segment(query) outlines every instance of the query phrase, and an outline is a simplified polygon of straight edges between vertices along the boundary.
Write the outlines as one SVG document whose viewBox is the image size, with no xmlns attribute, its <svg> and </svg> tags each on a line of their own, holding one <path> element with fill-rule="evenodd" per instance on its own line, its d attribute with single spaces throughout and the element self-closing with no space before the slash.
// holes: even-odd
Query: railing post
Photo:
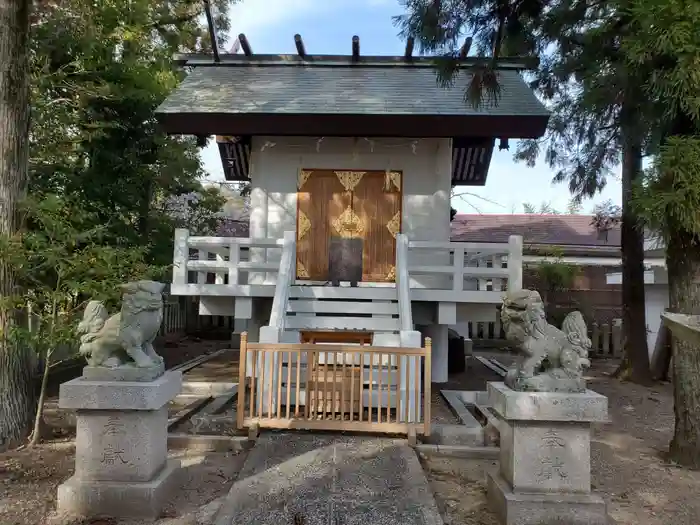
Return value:
<svg viewBox="0 0 700 525">
<path fill-rule="evenodd" d="M 410 277 L 408 271 L 408 237 L 404 234 L 397 234 L 396 241 L 396 284 L 399 308 L 399 317 L 401 325 L 401 330 L 409 331 L 413 330 L 412 307 L 410 296 Z"/>
<path fill-rule="evenodd" d="M 259 368 L 256 372 L 256 376 L 263 379 L 258 381 L 257 390 L 256 388 L 258 399 L 263 399 L 263 407 L 267 406 L 267 401 L 279 379 L 277 374 L 278 360 L 278 353 L 264 350 L 260 353 Z M 259 342 L 262 344 L 277 344 L 280 342 L 281 330 L 273 326 L 261 326 L 260 331 Z M 251 363 L 251 369 L 256 364 Z"/>
<path fill-rule="evenodd" d="M 229 247 L 229 259 L 228 282 L 229 285 L 238 285 L 238 267 L 240 260 L 240 245 L 237 241 L 232 241 Z"/>
<path fill-rule="evenodd" d="M 269 325 L 283 329 L 284 316 L 286 312 L 289 288 L 293 280 L 293 274 L 295 273 L 296 253 L 296 233 L 291 231 L 284 234 L 282 253 L 270 318 Z"/>
<path fill-rule="evenodd" d="M 416 396 L 418 388 L 417 382 L 421 379 L 416 374 L 415 360 L 419 360 L 420 356 L 414 356 L 404 355 L 399 357 L 401 365 L 400 367 L 401 375 L 399 382 L 400 397 L 399 410 L 399 420 L 406 423 L 416 423 L 419 421 L 416 409 L 417 400 Z M 402 330 L 400 333 L 400 346 L 406 348 L 420 348 L 422 337 L 420 332 L 414 330 L 406 331 Z"/>
<path fill-rule="evenodd" d="M 521 290 L 523 285 L 523 271 L 522 267 L 523 263 L 523 240 L 522 236 L 516 235 L 510 235 L 508 243 L 508 282 L 507 291 L 510 292 Z"/>
<path fill-rule="evenodd" d="M 196 271 L 196 279 L 198 285 L 207 284 L 208 271 L 200 269 Z M 202 249 L 197 250 L 197 261 L 208 261 L 209 252 Z"/>
<path fill-rule="evenodd" d="M 225 280 L 224 272 L 220 270 L 217 270 L 215 274 L 215 284 L 224 284 Z M 214 255 L 216 255 L 216 259 L 217 263 L 221 263 L 225 262 L 225 257 L 219 253 L 218 252 Z"/>
<path fill-rule="evenodd" d="M 454 248 L 453 259 L 454 270 L 453 275 L 453 291 L 458 292 L 462 292 L 464 285 L 464 266 L 465 252 L 464 248 Z"/>
<path fill-rule="evenodd" d="M 187 264 L 189 257 L 188 241 L 189 235 L 189 231 L 186 229 L 179 228 L 175 230 L 173 261 L 173 271 L 172 284 L 180 285 L 184 285 L 188 283 L 188 278 Z"/>
<path fill-rule="evenodd" d="M 296 232 L 287 230 L 284 234 L 282 253 L 268 326 L 262 327 L 260 331 L 260 343 L 279 343 L 285 327 L 284 322 L 288 303 L 289 291 L 295 272 L 296 258 Z M 278 360 L 283 357 L 277 352 L 270 354 L 272 372 L 270 380 L 266 379 L 267 385 L 263 385 L 258 391 L 265 396 L 269 395 L 268 388 L 273 388 L 281 379 L 278 373 Z M 267 362 L 269 352 L 264 352 L 263 367 Z"/>
</svg>

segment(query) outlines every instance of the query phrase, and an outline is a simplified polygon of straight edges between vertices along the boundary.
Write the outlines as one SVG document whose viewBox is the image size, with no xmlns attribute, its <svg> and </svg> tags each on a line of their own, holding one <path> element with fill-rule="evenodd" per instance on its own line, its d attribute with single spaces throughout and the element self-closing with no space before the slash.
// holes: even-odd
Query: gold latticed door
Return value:
<svg viewBox="0 0 700 525">
<path fill-rule="evenodd" d="M 395 262 L 396 236 L 401 230 L 401 172 L 394 172 L 375 171 L 366 173 L 353 189 L 353 210 L 365 227 L 363 234 L 363 281 L 376 282 L 393 282 L 395 278 Z"/>
<path fill-rule="evenodd" d="M 329 243 L 333 228 L 332 223 L 350 206 L 352 197 L 351 193 L 347 192 L 333 172 L 326 170 L 301 170 L 298 179 L 297 212 L 297 278 L 318 281 L 325 281 L 328 277 L 328 259 Z"/>
<path fill-rule="evenodd" d="M 363 267 L 362 280 L 374 282 L 393 282 L 395 278 L 395 257 L 396 235 L 401 229 L 401 188 L 402 178 L 400 172 L 331 170 L 300 170 L 298 179 L 297 232 L 297 278 L 318 281 L 328 280 L 328 253 L 331 236 L 362 239 L 363 249 Z"/>
</svg>

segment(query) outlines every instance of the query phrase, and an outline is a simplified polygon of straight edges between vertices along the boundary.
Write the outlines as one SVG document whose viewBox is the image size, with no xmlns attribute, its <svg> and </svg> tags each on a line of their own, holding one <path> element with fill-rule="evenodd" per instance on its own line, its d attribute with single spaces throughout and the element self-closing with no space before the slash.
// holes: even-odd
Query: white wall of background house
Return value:
<svg viewBox="0 0 700 525">
<path fill-rule="evenodd" d="M 668 308 L 669 302 L 669 297 L 668 278 L 666 268 L 656 266 L 645 272 L 644 278 L 645 284 L 645 312 L 647 328 L 647 341 L 649 356 L 651 360 L 656 348 L 656 344 L 661 326 L 661 314 Z M 607 284 L 622 284 L 622 276 L 621 272 L 613 272 L 606 276 Z"/>
</svg>

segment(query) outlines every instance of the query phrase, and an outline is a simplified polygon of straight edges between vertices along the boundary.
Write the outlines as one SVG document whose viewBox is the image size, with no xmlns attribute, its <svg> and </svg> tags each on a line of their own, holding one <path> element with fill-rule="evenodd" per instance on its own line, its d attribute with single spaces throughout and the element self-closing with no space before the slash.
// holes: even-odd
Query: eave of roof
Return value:
<svg viewBox="0 0 700 525">
<path fill-rule="evenodd" d="M 368 56 L 362 55 L 356 58 L 351 55 L 307 55 L 301 56 L 297 54 L 254 54 L 249 56 L 236 53 L 220 54 L 220 58 L 217 62 L 213 55 L 198 53 L 192 54 L 176 54 L 173 59 L 176 64 L 182 66 L 203 67 L 212 66 L 216 67 L 227 66 L 296 66 L 333 67 L 343 66 L 368 68 L 369 67 L 412 67 L 435 68 L 438 57 L 419 56 L 415 57 L 395 56 Z M 538 67 L 539 61 L 537 57 L 504 57 L 497 61 L 497 69 L 531 70 Z M 490 63 L 490 58 L 468 57 L 457 61 L 460 67 L 468 68 L 483 64 Z"/>
</svg>

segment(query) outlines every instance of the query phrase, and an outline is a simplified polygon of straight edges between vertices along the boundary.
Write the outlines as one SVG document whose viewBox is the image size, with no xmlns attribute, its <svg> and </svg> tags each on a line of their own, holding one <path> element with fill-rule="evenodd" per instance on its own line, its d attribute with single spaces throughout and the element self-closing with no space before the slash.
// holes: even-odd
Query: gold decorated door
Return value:
<svg viewBox="0 0 700 525">
<path fill-rule="evenodd" d="M 336 236 L 362 239 L 363 249 L 362 261 L 363 265 L 362 280 L 373 282 L 393 282 L 395 278 L 395 257 L 396 235 L 401 231 L 401 172 L 379 171 L 301 170 L 298 179 L 297 220 L 297 278 L 318 281 L 328 281 L 328 266 L 330 238 Z"/>
</svg>

